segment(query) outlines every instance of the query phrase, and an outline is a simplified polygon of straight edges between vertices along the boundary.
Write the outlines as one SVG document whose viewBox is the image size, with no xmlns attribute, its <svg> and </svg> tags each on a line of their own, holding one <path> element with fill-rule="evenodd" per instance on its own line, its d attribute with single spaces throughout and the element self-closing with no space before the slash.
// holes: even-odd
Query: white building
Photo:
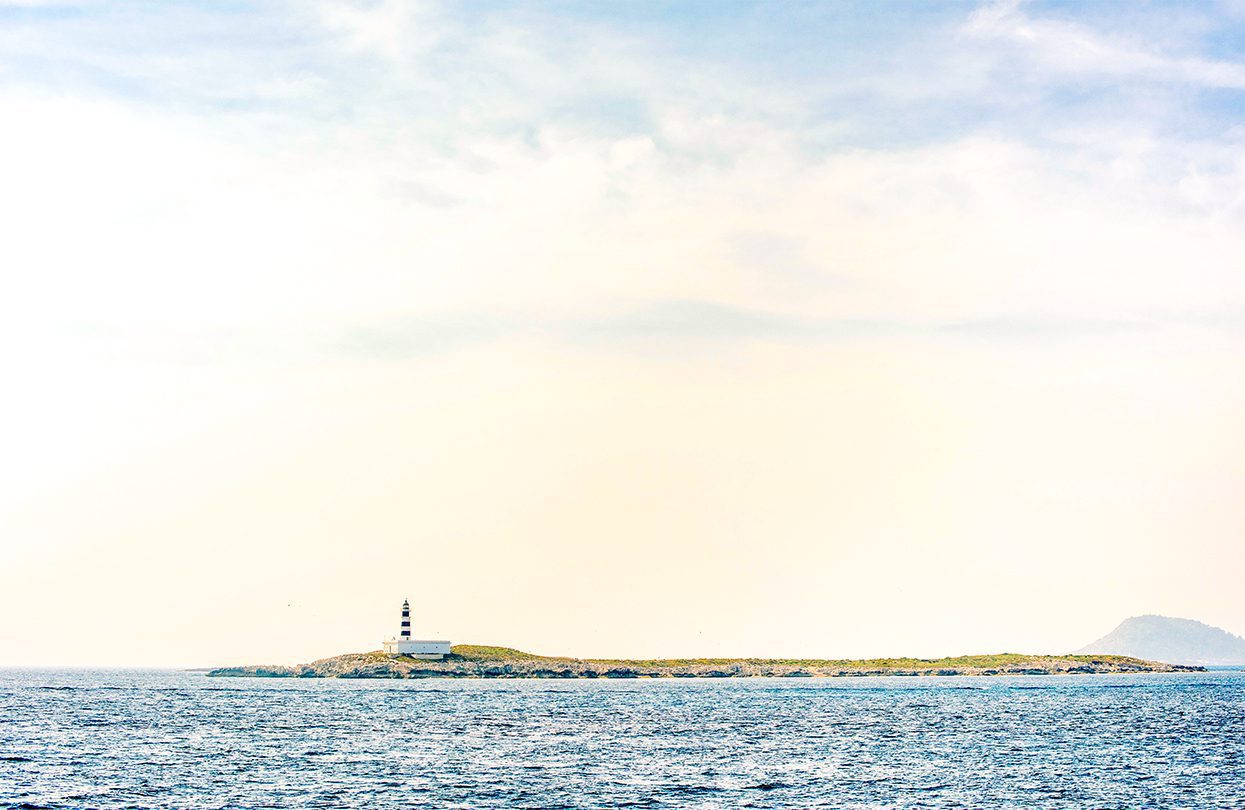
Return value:
<svg viewBox="0 0 1245 810">
<path fill-rule="evenodd" d="M 421 659 L 431 659 L 438 660 L 451 653 L 451 642 L 447 640 L 434 640 L 412 639 L 411 634 L 411 629 L 409 601 L 404 600 L 401 613 L 401 623 L 399 636 L 391 637 L 383 642 L 383 651 L 388 654 L 403 655 Z"/>
</svg>

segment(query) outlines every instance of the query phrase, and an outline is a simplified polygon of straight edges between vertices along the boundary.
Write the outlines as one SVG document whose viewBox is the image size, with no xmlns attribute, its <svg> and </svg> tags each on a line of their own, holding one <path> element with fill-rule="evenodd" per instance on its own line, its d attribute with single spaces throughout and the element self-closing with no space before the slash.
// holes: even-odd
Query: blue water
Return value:
<svg viewBox="0 0 1245 810">
<path fill-rule="evenodd" d="M 0 806 L 133 808 L 310 807 L 884 807 L 1031 806 L 1062 807 L 1245 807 L 1245 674 L 1233 672 L 1170 675 L 606 681 L 380 681 L 213 679 L 191 672 L 0 671 Z"/>
</svg>

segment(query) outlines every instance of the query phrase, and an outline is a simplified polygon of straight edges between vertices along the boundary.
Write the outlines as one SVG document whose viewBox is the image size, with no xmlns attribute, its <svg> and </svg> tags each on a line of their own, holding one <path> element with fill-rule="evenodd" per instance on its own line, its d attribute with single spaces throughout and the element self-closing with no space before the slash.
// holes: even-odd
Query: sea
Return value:
<svg viewBox="0 0 1245 810">
<path fill-rule="evenodd" d="M 353 680 L 213 678 L 194 672 L 0 670 L 0 808 L 755 808 L 1146 807 L 1245 808 L 1245 672 L 1089 676 L 792 678 L 611 680 Z"/>
</svg>

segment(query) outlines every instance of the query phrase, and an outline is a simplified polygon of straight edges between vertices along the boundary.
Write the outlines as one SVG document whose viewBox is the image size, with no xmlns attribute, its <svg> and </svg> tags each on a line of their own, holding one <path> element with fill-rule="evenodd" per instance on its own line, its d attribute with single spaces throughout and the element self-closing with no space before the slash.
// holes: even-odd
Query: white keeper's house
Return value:
<svg viewBox="0 0 1245 810">
<path fill-rule="evenodd" d="M 388 654 L 405 655 L 415 658 L 440 660 L 451 652 L 451 642 L 447 640 L 412 639 L 409 601 L 404 600 L 401 611 L 401 622 L 399 636 L 391 637 L 383 642 L 383 651 Z"/>
</svg>

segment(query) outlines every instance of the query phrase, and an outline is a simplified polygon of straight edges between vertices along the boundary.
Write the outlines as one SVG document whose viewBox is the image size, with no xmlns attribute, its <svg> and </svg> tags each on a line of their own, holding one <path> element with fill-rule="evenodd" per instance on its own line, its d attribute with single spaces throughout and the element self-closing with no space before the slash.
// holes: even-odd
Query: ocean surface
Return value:
<svg viewBox="0 0 1245 810">
<path fill-rule="evenodd" d="M 196 808 L 251 807 L 999 807 L 1245 807 L 1245 674 L 1237 672 L 1159 675 L 598 681 L 386 681 L 217 679 L 186 672 L 0 670 L 0 807 Z"/>
</svg>

